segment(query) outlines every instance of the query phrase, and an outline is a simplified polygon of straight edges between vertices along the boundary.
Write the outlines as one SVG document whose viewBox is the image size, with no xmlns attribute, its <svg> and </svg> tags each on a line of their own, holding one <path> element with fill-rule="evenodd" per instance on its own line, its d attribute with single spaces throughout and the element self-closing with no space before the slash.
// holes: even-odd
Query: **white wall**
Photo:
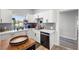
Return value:
<svg viewBox="0 0 79 59">
<path fill-rule="evenodd" d="M 57 15 L 56 26 L 56 36 L 55 34 L 56 37 L 57 42 L 56 40 L 57 44 L 58 46 L 59 44 L 59 10 L 57 10 Z"/>
<path fill-rule="evenodd" d="M 59 27 L 60 30 L 60 36 L 65 37 L 70 39 L 77 40 L 77 26 L 78 14 L 78 10 L 71 10 L 73 11 L 61 12 L 59 18 L 60 16 L 59 25 L 60 29 Z"/>
<path fill-rule="evenodd" d="M 78 50 L 79 50 L 79 28 L 78 28 Z M 78 23 L 79 23 L 79 10 L 78 10 Z M 78 24 L 79 25 L 79 24 Z M 79 27 L 79 26 L 78 26 Z"/>
<path fill-rule="evenodd" d="M 0 10 L 0 24 L 1 22 L 1 8 Z"/>
<path fill-rule="evenodd" d="M 1 9 L 1 18 L 3 23 L 11 23 L 13 21 L 11 20 L 12 12 L 10 10 L 6 9 Z"/>
<path fill-rule="evenodd" d="M 30 14 L 34 14 L 34 10 L 32 9 L 9 9 L 11 10 L 13 15 L 26 16 L 24 15 Z"/>
<path fill-rule="evenodd" d="M 36 8 L 35 13 L 38 13 L 51 10 L 52 9 L 37 9 Z"/>
</svg>

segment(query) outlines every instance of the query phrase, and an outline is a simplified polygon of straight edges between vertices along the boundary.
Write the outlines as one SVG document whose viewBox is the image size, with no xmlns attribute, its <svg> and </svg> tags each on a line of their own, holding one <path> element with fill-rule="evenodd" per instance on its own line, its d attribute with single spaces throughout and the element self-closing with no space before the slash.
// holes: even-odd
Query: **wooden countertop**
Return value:
<svg viewBox="0 0 79 59">
<path fill-rule="evenodd" d="M 13 46 L 9 45 L 7 49 L 8 50 L 23 50 L 27 49 L 33 45 L 34 45 L 36 41 L 31 38 L 29 38 L 27 42 L 24 44 L 17 46 Z"/>
</svg>

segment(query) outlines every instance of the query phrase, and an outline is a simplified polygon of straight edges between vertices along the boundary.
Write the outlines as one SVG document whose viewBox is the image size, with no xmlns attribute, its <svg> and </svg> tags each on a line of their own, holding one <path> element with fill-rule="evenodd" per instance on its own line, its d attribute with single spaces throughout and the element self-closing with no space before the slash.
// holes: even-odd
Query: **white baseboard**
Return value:
<svg viewBox="0 0 79 59">
<path fill-rule="evenodd" d="M 62 35 L 59 37 L 69 38 L 67 39 L 78 40 L 75 38 Z"/>
</svg>

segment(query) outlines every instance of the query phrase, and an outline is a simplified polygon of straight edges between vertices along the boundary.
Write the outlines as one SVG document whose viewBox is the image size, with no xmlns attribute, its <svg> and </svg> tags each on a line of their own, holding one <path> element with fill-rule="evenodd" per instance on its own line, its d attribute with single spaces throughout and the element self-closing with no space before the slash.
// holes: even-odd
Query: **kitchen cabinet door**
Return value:
<svg viewBox="0 0 79 59">
<path fill-rule="evenodd" d="M 29 14 L 28 16 L 27 14 L 27 19 L 29 23 L 36 23 L 35 15 L 33 15 Z"/>
<path fill-rule="evenodd" d="M 34 17 L 37 18 L 39 15 L 39 18 L 43 18 L 43 23 L 55 23 L 57 19 L 57 10 L 48 10 L 44 11 L 36 13 Z"/>
<path fill-rule="evenodd" d="M 39 44 L 40 42 L 40 31 L 36 31 L 35 34 L 35 39 Z"/>
<path fill-rule="evenodd" d="M 28 37 L 31 38 L 40 43 L 40 31 L 33 29 L 29 29 L 27 33 Z"/>
<path fill-rule="evenodd" d="M 36 31 L 35 29 L 29 29 L 28 34 L 28 36 L 36 41 L 37 41 L 36 38 L 36 34 L 37 36 Z"/>
<path fill-rule="evenodd" d="M 27 31 L 27 35 L 29 38 L 33 38 L 34 35 L 32 29 L 30 29 Z"/>
<path fill-rule="evenodd" d="M 57 11 L 53 10 L 48 10 L 50 11 L 45 11 L 43 15 L 43 23 L 55 23 L 57 19 Z"/>
</svg>

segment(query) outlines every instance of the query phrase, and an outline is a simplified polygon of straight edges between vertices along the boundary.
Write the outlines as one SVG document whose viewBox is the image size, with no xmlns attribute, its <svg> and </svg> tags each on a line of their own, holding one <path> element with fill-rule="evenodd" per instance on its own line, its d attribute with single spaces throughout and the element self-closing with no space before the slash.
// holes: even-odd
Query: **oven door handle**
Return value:
<svg viewBox="0 0 79 59">
<path fill-rule="evenodd" d="M 42 35 L 49 36 L 48 34 L 41 33 Z"/>
</svg>

